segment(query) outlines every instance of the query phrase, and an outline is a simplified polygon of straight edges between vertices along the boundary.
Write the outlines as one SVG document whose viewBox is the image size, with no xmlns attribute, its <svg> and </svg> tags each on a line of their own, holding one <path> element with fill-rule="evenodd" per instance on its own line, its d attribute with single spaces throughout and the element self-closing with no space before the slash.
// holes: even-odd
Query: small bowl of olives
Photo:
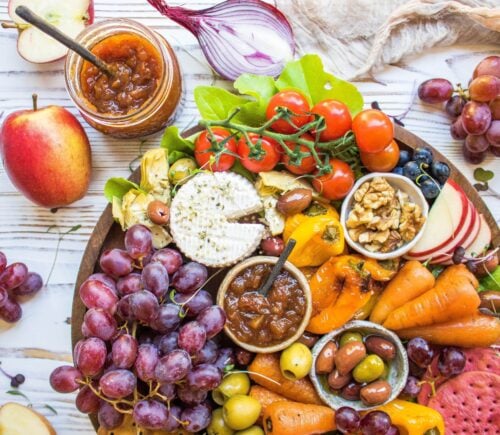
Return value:
<svg viewBox="0 0 500 435">
<path fill-rule="evenodd" d="M 366 321 L 352 321 L 322 337 L 312 349 L 313 361 L 310 377 L 321 399 L 334 409 L 344 406 L 348 406 L 359 411 L 369 410 L 393 400 L 398 396 L 405 386 L 409 371 L 407 355 L 403 345 L 396 334 L 377 324 Z"/>
</svg>

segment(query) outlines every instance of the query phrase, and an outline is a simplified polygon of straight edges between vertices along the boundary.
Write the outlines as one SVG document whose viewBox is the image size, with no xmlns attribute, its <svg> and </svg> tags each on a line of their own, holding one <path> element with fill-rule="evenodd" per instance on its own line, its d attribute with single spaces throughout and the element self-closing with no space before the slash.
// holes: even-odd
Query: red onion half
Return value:
<svg viewBox="0 0 500 435">
<path fill-rule="evenodd" d="M 228 0 L 209 8 L 201 10 L 192 10 L 181 7 L 168 6 L 164 0 L 148 0 L 148 2 L 164 15 L 188 29 L 196 36 L 209 63 L 216 72 L 226 79 L 234 80 L 242 74 L 247 73 L 277 77 L 283 69 L 286 62 L 292 59 L 295 52 L 295 45 L 292 29 L 287 19 L 277 8 L 260 0 Z"/>
</svg>

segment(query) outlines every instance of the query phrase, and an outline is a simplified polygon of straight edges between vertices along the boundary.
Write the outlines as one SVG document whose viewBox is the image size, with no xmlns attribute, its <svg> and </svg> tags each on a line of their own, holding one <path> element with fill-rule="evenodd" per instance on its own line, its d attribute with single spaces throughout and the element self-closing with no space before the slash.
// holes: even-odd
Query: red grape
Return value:
<svg viewBox="0 0 500 435">
<path fill-rule="evenodd" d="M 453 138 L 457 140 L 461 140 L 466 138 L 468 133 L 465 130 L 463 126 L 462 117 L 460 116 L 451 124 L 450 129 L 450 133 Z"/>
<path fill-rule="evenodd" d="M 138 349 L 138 345 L 137 341 L 133 336 L 128 334 L 124 334 L 119 337 L 113 342 L 111 354 L 113 363 L 117 368 L 127 369 L 133 366 L 137 356 Z"/>
<path fill-rule="evenodd" d="M 120 277 L 116 284 L 117 291 L 120 296 L 123 296 L 140 291 L 143 287 L 142 286 L 141 274 L 137 273 L 131 273 L 121 278 Z"/>
<path fill-rule="evenodd" d="M 58 367 L 51 373 L 49 380 L 51 387 L 56 391 L 60 393 L 70 393 L 75 391 L 82 386 L 76 381 L 82 381 L 83 379 L 82 373 L 79 370 L 72 366 L 67 365 Z"/>
<path fill-rule="evenodd" d="M 135 375 L 130 371 L 123 369 L 110 370 L 102 376 L 99 381 L 99 386 L 103 394 L 109 398 L 114 399 L 122 399 L 132 394 L 136 387 L 137 381 Z"/>
<path fill-rule="evenodd" d="M 162 396 L 166 398 L 166 400 L 174 400 L 176 397 L 176 386 L 175 384 L 171 384 L 165 383 L 167 384 L 162 384 L 158 391 Z"/>
<path fill-rule="evenodd" d="M 208 275 L 207 267 L 195 262 L 190 262 L 180 267 L 173 277 L 172 281 L 172 285 L 179 293 L 193 293 L 203 285 L 207 279 Z"/>
<path fill-rule="evenodd" d="M 494 76 L 490 75 L 482 75 L 472 80 L 469 86 L 469 94 L 472 100 L 482 102 L 488 102 L 496 98 L 500 93 L 500 79 Z"/>
<path fill-rule="evenodd" d="M 144 267 L 142 274 L 142 284 L 144 288 L 150 291 L 159 299 L 163 298 L 168 291 L 169 283 L 169 276 L 166 269 L 162 264 L 157 262 L 158 263 L 151 263 Z"/>
<path fill-rule="evenodd" d="M 485 135 L 467 135 L 465 142 L 465 147 L 472 153 L 478 154 L 484 152 L 488 149 L 489 145 L 488 141 Z"/>
<path fill-rule="evenodd" d="M 150 230 L 143 225 L 136 224 L 129 228 L 126 232 L 124 241 L 126 250 L 132 259 L 140 260 L 150 254 L 153 248 L 152 241 L 152 234 Z"/>
<path fill-rule="evenodd" d="M 201 431 L 206 428 L 210 424 L 211 414 L 211 410 L 209 406 L 205 404 L 200 404 L 190 408 L 184 409 L 181 415 L 181 421 L 188 423 L 184 427 L 187 431 L 195 433 Z"/>
<path fill-rule="evenodd" d="M 497 146 L 492 144 L 489 149 L 496 157 L 500 157 L 500 146 Z"/>
<path fill-rule="evenodd" d="M 192 367 L 192 363 L 189 355 L 185 350 L 177 349 L 166 355 L 161 358 L 156 366 L 155 375 L 156 380 L 161 383 L 175 383 L 180 381 L 185 378 Z"/>
<path fill-rule="evenodd" d="M 335 414 L 335 422 L 338 430 L 344 433 L 354 433 L 358 431 L 360 424 L 361 417 L 357 411 L 352 408 L 345 406 L 338 408 Z"/>
<path fill-rule="evenodd" d="M 215 305 L 210 307 L 203 310 L 197 317 L 197 322 L 205 328 L 207 338 L 211 338 L 221 332 L 224 327 L 226 320 L 226 316 L 224 310 L 220 307 Z"/>
<path fill-rule="evenodd" d="M 169 248 L 164 248 L 157 251 L 152 255 L 151 262 L 158 262 L 162 264 L 166 269 L 169 275 L 173 274 L 183 265 L 183 260 L 181 254 L 176 250 Z"/>
<path fill-rule="evenodd" d="M 6 255 L 2 252 L 0 250 L 0 274 L 4 271 L 7 265 L 7 259 Z"/>
<path fill-rule="evenodd" d="M 200 364 L 194 368 L 188 373 L 187 378 L 187 384 L 190 388 L 207 391 L 212 390 L 218 387 L 222 380 L 222 372 L 218 368 L 211 364 Z"/>
<path fill-rule="evenodd" d="M 163 334 L 173 331 L 181 324 L 180 309 L 178 305 L 171 303 L 160 306 L 158 313 L 154 320 L 151 323 L 151 328 Z"/>
<path fill-rule="evenodd" d="M 174 299 L 177 304 L 183 305 L 183 310 L 185 311 L 188 318 L 192 318 L 197 316 L 202 310 L 209 307 L 213 305 L 213 301 L 212 297 L 209 292 L 203 290 L 199 290 L 193 295 L 178 293 L 175 294 Z"/>
<path fill-rule="evenodd" d="M 453 85 L 449 80 L 441 78 L 436 78 L 427 80 L 420 84 L 418 91 L 419 98 L 424 102 L 433 104 L 436 103 L 441 103 L 446 101 L 452 96 L 453 92 Z"/>
<path fill-rule="evenodd" d="M 200 351 L 203 347 L 206 341 L 207 336 L 205 328 L 201 324 L 196 321 L 190 321 L 182 326 L 179 331 L 178 344 L 179 348 L 186 350 L 190 354 L 195 354 Z"/>
<path fill-rule="evenodd" d="M 412 398 L 416 398 L 419 393 L 421 389 L 421 387 L 419 379 L 414 376 L 408 376 L 407 381 L 403 390 L 402 393 L 405 397 Z"/>
<path fill-rule="evenodd" d="M 82 301 L 87 308 L 101 308 L 113 314 L 116 310 L 116 305 L 118 301 L 118 297 L 113 290 L 102 282 L 97 280 L 87 280 L 79 287 L 79 294 Z"/>
<path fill-rule="evenodd" d="M 152 430 L 161 429 L 167 424 L 168 416 L 168 410 L 166 406 L 158 401 L 154 400 L 141 400 L 135 404 L 132 415 L 134 421 L 139 427 Z"/>
<path fill-rule="evenodd" d="M 181 417 L 182 409 L 178 406 L 176 405 L 172 405 L 174 406 L 170 406 L 169 413 L 166 425 L 162 429 L 168 432 L 173 432 L 180 428 Z"/>
<path fill-rule="evenodd" d="M 19 303 L 10 297 L 7 297 L 4 301 L 3 305 L 0 308 L 0 318 L 9 323 L 14 323 L 20 320 L 22 316 L 22 309 Z"/>
<path fill-rule="evenodd" d="M 262 240 L 260 247 L 265 255 L 274 256 L 280 256 L 283 251 L 285 246 L 284 241 L 281 237 L 274 236 L 272 237 L 268 237 Z"/>
<path fill-rule="evenodd" d="M 116 293 L 116 283 L 114 279 L 110 276 L 103 273 L 94 273 L 87 278 L 87 281 L 92 280 L 96 280 L 101 282 L 110 288 Z"/>
<path fill-rule="evenodd" d="M 122 424 L 124 419 L 124 415 L 117 411 L 112 405 L 105 401 L 101 401 L 100 406 L 98 412 L 98 419 L 99 425 L 106 429 L 110 430 L 116 428 Z"/>
<path fill-rule="evenodd" d="M 25 264 L 17 262 L 18 263 L 13 263 L 6 267 L 4 271 L 0 275 L 0 284 L 8 290 L 11 290 L 23 283 L 26 279 L 28 275 L 28 270 Z"/>
<path fill-rule="evenodd" d="M 453 96 L 446 102 L 445 109 L 448 114 L 449 115 L 454 118 L 460 115 L 466 103 L 466 100 L 462 97 L 458 95 L 454 95 L 456 96 Z"/>
<path fill-rule="evenodd" d="M 138 348 L 137 357 L 134 366 L 136 374 L 138 378 L 145 382 L 151 381 L 155 379 L 155 368 L 159 361 L 158 350 L 153 344 L 141 344 Z"/>
<path fill-rule="evenodd" d="M 24 282 L 17 287 L 12 289 L 12 294 L 19 296 L 25 296 L 32 295 L 39 291 L 43 286 L 43 281 L 41 276 L 37 273 L 29 272 Z"/>
<path fill-rule="evenodd" d="M 461 117 L 464 129 L 470 134 L 475 135 L 480 135 L 486 132 L 490 125 L 492 117 L 489 107 L 486 103 L 481 103 L 473 101 L 469 101 L 464 107 Z"/>
<path fill-rule="evenodd" d="M 434 353 L 428 342 L 422 338 L 417 337 L 410 340 L 407 344 L 407 351 L 409 359 L 417 365 L 422 368 L 426 367 L 431 363 Z"/>
<path fill-rule="evenodd" d="M 486 138 L 490 145 L 494 146 L 495 147 L 500 147 L 500 120 L 495 120 L 491 123 L 490 127 L 486 133 Z"/>
<path fill-rule="evenodd" d="M 165 355 L 178 348 L 177 342 L 179 333 L 177 331 L 173 331 L 160 337 L 157 345 L 161 356 Z"/>
<path fill-rule="evenodd" d="M 87 414 L 94 413 L 98 412 L 100 403 L 100 398 L 94 394 L 89 386 L 85 385 L 80 390 L 77 395 L 75 400 L 75 404 L 78 410 L 83 413 Z"/>
<path fill-rule="evenodd" d="M 398 427 L 394 425 L 391 425 L 385 435 L 400 435 L 400 432 Z"/>
<path fill-rule="evenodd" d="M 493 75 L 500 79 L 500 56 L 488 56 L 479 62 L 475 69 L 473 73 L 473 78 L 484 75 Z"/>
<path fill-rule="evenodd" d="M 500 97 L 497 97 L 489 103 L 489 106 L 492 113 L 492 119 L 495 120 L 500 120 Z"/>
<path fill-rule="evenodd" d="M 194 364 L 197 365 L 207 363 L 212 364 L 216 362 L 218 347 L 214 341 L 210 340 L 205 343 L 203 348 L 197 353 L 193 356 Z"/>
<path fill-rule="evenodd" d="M 177 393 L 178 397 L 184 404 L 188 406 L 192 406 L 197 405 L 203 402 L 207 399 L 208 395 L 207 391 L 200 390 L 194 389 L 188 386 L 181 386 L 177 388 Z"/>
<path fill-rule="evenodd" d="M 223 348 L 218 350 L 217 358 L 214 364 L 219 370 L 224 371 L 224 369 L 228 366 L 234 365 L 235 364 L 235 360 L 234 351 L 232 348 Z"/>
<path fill-rule="evenodd" d="M 105 273 L 115 277 L 119 277 L 124 276 L 132 272 L 133 268 L 133 260 L 126 251 L 117 248 L 104 251 L 99 260 L 100 266 Z"/>
<path fill-rule="evenodd" d="M 441 350 L 438 361 L 438 369 L 441 374 L 446 377 L 455 376 L 461 373 L 465 369 L 466 359 L 464 353 L 460 349 L 452 347 L 446 347 Z"/>
<path fill-rule="evenodd" d="M 462 149 L 463 155 L 466 161 L 472 164 L 479 164 L 484 161 L 487 155 L 487 151 L 486 151 L 479 153 L 474 153 L 469 150 L 465 145 L 465 143 L 464 142 Z"/>
<path fill-rule="evenodd" d="M 137 320 L 147 324 L 151 323 L 157 316 L 159 311 L 159 305 L 158 300 L 154 294 L 146 290 L 141 290 L 141 291 L 125 296 L 120 302 L 127 299 L 129 300 L 130 307 L 133 317 Z"/>
<path fill-rule="evenodd" d="M 103 369 L 106 361 L 107 351 L 104 341 L 95 337 L 91 337 L 80 341 L 79 341 L 75 347 L 74 352 L 74 359 L 76 367 L 80 370 L 83 375 L 92 377 L 98 375 Z"/>
<path fill-rule="evenodd" d="M 85 313 L 82 325 L 82 332 L 85 337 L 97 337 L 105 341 L 110 340 L 117 332 L 117 323 L 113 316 L 101 309 L 92 308 Z"/>
<path fill-rule="evenodd" d="M 363 435 L 385 435 L 389 430 L 392 423 L 390 418 L 388 414 L 382 411 L 373 411 L 366 414 L 361 420 L 360 427 Z"/>
<path fill-rule="evenodd" d="M 0 308 L 4 306 L 6 304 L 9 297 L 7 290 L 2 286 L 0 286 Z"/>
</svg>

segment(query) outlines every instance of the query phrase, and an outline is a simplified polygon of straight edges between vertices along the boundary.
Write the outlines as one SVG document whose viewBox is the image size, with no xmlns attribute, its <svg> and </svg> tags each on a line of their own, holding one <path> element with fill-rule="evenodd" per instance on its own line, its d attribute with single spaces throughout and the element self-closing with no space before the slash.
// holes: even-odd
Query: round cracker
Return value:
<svg viewBox="0 0 500 435">
<path fill-rule="evenodd" d="M 466 358 L 466 364 L 464 370 L 465 372 L 474 371 L 484 371 L 500 375 L 500 351 L 492 348 L 475 348 L 463 350 Z"/>
</svg>

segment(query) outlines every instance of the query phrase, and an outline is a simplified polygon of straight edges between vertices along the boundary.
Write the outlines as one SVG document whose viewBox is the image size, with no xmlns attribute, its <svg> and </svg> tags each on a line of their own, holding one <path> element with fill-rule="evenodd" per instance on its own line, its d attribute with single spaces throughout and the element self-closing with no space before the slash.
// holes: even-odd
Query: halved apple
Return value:
<svg viewBox="0 0 500 435">
<path fill-rule="evenodd" d="M 11 435 L 56 435 L 56 432 L 48 420 L 43 416 L 32 409 L 14 402 L 9 402 L 0 407 L 0 434 Z"/>
<path fill-rule="evenodd" d="M 45 63 L 57 60 L 65 56 L 68 49 L 36 28 L 22 20 L 15 12 L 16 8 L 21 5 L 28 7 L 34 12 L 49 22 L 70 37 L 74 38 L 89 24 L 93 22 L 94 15 L 93 0 L 10 0 L 8 6 L 8 12 L 15 25 L 19 31 L 19 35 L 17 43 L 17 49 L 20 55 L 28 61 L 35 63 Z"/>
<path fill-rule="evenodd" d="M 480 228 L 478 233 L 476 237 L 470 245 L 466 249 L 465 255 L 468 257 L 477 256 L 483 253 L 489 246 L 491 242 L 492 235 L 491 230 L 486 220 L 482 214 L 479 215 L 480 219 Z"/>
</svg>

